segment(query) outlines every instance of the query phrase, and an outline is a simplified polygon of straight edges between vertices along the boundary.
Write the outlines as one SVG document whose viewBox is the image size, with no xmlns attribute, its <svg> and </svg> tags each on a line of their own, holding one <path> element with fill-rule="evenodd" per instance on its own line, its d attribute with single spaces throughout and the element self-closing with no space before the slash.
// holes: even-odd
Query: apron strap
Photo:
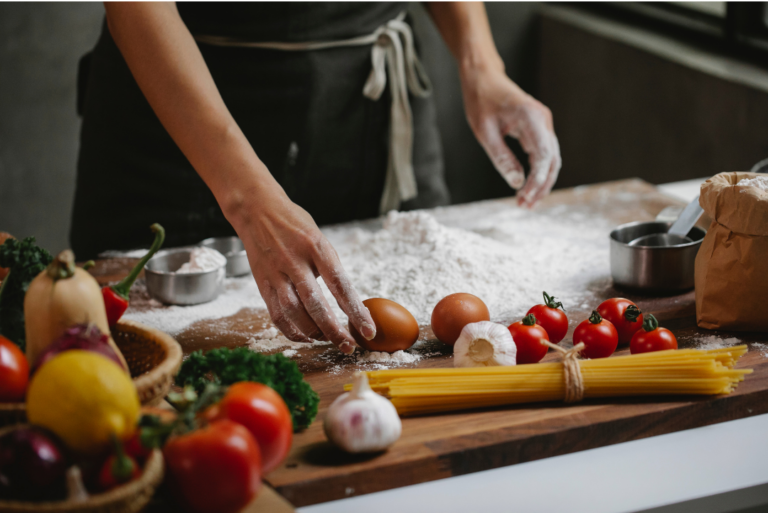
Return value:
<svg viewBox="0 0 768 513">
<path fill-rule="evenodd" d="M 371 56 L 372 68 L 363 90 L 363 95 L 376 102 L 385 90 L 389 73 L 391 100 L 389 150 L 386 177 L 379 210 L 381 214 L 398 208 L 401 202 L 415 198 L 418 193 L 412 162 L 413 124 L 408 92 L 418 97 L 428 97 L 432 91 L 432 85 L 421 62 L 416 54 L 413 35 L 410 26 L 404 22 L 406 12 L 402 12 L 394 19 L 379 27 L 371 34 L 340 41 L 296 43 L 264 42 L 246 42 L 224 37 L 196 35 L 195 39 L 199 42 L 213 45 L 269 49 L 285 51 L 310 51 L 372 44 Z"/>
</svg>

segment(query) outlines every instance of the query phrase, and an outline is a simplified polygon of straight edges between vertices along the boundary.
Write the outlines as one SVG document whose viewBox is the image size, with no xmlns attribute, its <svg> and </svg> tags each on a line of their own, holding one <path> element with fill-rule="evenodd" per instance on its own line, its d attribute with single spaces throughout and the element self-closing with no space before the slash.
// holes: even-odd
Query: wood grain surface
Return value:
<svg viewBox="0 0 768 513">
<path fill-rule="evenodd" d="M 296 359 L 307 380 L 321 397 L 320 412 L 315 422 L 306 430 L 295 435 L 291 454 L 281 466 L 266 477 L 267 482 L 296 507 L 368 493 L 654 436 L 768 412 L 768 359 L 754 345 L 738 366 L 756 369 L 732 395 L 715 397 L 680 397 L 588 400 L 578 405 L 547 403 L 403 419 L 403 437 L 385 453 L 365 456 L 348 456 L 329 445 L 322 431 L 322 421 L 329 405 L 358 368 L 328 346 L 302 349 Z M 620 223 L 653 219 L 663 208 L 681 203 L 659 193 L 654 187 L 637 179 L 558 191 L 545 200 L 545 206 L 575 205 Z M 265 311 L 245 309 L 230 318 L 197 322 L 176 337 L 186 351 L 244 344 L 249 336 L 272 326 Z M 598 291 L 599 298 L 622 296 L 634 300 L 644 312 L 652 313 L 677 335 L 681 347 L 690 347 L 696 338 L 714 333 L 695 327 L 693 292 L 667 297 L 644 296 L 608 287 Z M 93 272 L 101 282 L 111 282 L 123 276 L 133 260 L 116 259 L 99 261 Z M 414 367 L 452 367 L 450 349 L 434 340 L 435 355 L 417 362 Z M 719 333 L 719 337 L 735 336 L 748 343 L 768 341 L 767 335 Z M 483 202 L 489 212 L 511 207 L 513 199 Z M 589 310 L 576 308 L 567 310 L 571 319 L 587 318 Z M 422 326 L 422 337 L 432 338 L 429 326 Z M 461 207 L 451 207 L 450 216 L 461 216 Z M 544 361 L 557 359 L 551 351 Z M 622 193 L 620 202 L 611 199 Z M 706 218 L 699 223 L 708 226 Z"/>
</svg>

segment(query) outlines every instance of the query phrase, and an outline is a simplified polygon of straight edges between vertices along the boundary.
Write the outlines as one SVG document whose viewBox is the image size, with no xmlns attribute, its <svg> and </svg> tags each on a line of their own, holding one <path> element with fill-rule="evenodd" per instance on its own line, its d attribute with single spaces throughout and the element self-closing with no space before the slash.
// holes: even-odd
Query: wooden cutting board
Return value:
<svg viewBox="0 0 768 513">
<path fill-rule="evenodd" d="M 403 437 L 386 453 L 364 456 L 345 455 L 328 444 L 322 430 L 322 421 L 328 406 L 340 393 L 357 367 L 343 364 L 343 358 L 324 347 L 303 349 L 296 360 L 306 379 L 321 397 L 320 413 L 311 427 L 295 435 L 291 454 L 281 466 L 266 477 L 267 482 L 296 507 L 414 484 L 648 437 L 768 412 L 768 361 L 756 345 L 739 364 L 756 370 L 732 395 L 720 397 L 678 397 L 616 400 L 589 400 L 576 406 L 552 403 L 521 406 L 403 419 Z M 638 179 L 558 191 L 545 200 L 545 205 L 591 205 L 596 212 L 618 223 L 651 219 L 665 207 L 681 203 L 661 194 L 652 186 Z M 271 325 L 265 311 L 245 309 L 228 319 L 198 322 L 176 337 L 188 353 L 196 349 L 242 345 L 249 329 L 254 335 Z M 671 297 L 638 296 L 609 288 L 599 292 L 602 298 L 620 296 L 632 298 L 644 312 L 651 312 L 678 336 L 681 347 L 689 346 L 696 337 L 713 334 L 695 327 L 693 292 Z M 104 283 L 123 276 L 133 260 L 112 260 L 99 261 L 93 272 Z M 452 367 L 450 349 L 434 341 L 436 356 L 417 362 L 416 367 Z M 768 336 L 718 333 L 721 338 L 734 335 L 747 342 L 767 342 Z M 567 312 L 572 319 L 587 318 L 589 311 L 573 308 Z M 490 210 L 509 204 L 514 200 L 498 200 L 483 203 Z M 617 205 L 609 200 L 618 192 L 624 193 L 622 205 Z M 429 327 L 422 327 L 423 337 L 431 338 Z M 544 361 L 557 359 L 551 352 Z"/>
</svg>

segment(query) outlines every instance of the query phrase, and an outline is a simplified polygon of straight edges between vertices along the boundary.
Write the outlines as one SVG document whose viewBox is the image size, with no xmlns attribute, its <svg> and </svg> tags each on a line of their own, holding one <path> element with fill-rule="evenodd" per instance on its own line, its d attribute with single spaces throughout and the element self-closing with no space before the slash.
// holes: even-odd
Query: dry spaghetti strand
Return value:
<svg viewBox="0 0 768 513">
<path fill-rule="evenodd" d="M 401 415 L 413 415 L 524 403 L 563 400 L 574 395 L 566 388 L 564 365 L 562 361 L 506 367 L 424 369 L 397 369 L 366 372 L 372 389 L 389 397 Z M 682 349 L 590 360 L 573 360 L 578 364 L 583 388 L 579 396 L 586 398 L 661 395 L 714 395 L 731 393 L 752 369 L 734 369 L 740 357 L 747 352 L 747 345 L 711 350 Z"/>
</svg>

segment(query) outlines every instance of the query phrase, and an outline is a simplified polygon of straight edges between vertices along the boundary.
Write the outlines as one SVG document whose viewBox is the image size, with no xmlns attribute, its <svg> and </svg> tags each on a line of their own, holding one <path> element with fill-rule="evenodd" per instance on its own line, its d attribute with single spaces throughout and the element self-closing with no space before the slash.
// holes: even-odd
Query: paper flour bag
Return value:
<svg viewBox="0 0 768 513">
<path fill-rule="evenodd" d="M 706 181 L 701 187 L 700 204 L 713 221 L 710 226 L 697 255 L 695 265 L 695 292 L 697 324 L 701 328 L 768 332 L 768 189 L 768 174 L 731 172 L 721 173 Z M 752 185 L 736 185 L 744 179 L 751 180 Z"/>
</svg>

